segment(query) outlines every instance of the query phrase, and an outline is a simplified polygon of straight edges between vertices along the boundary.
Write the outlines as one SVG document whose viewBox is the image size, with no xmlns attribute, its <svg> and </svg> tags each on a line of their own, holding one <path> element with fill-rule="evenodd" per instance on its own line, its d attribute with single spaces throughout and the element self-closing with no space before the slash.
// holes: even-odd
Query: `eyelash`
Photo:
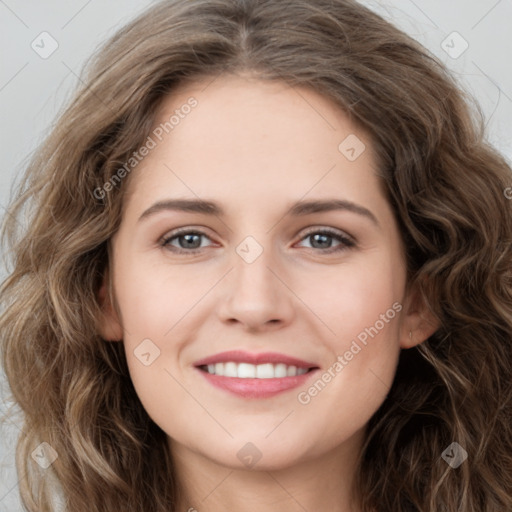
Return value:
<svg viewBox="0 0 512 512">
<path fill-rule="evenodd" d="M 327 228 L 317 229 L 319 228 L 308 231 L 301 239 L 301 241 L 315 234 L 327 235 L 342 243 L 338 246 L 325 249 L 316 249 L 317 250 L 325 254 L 329 254 L 346 250 L 356 247 L 356 243 L 350 238 L 334 230 Z M 200 231 L 192 230 L 185 228 L 174 231 L 160 240 L 159 244 L 163 247 L 178 254 L 194 254 L 200 252 L 203 248 L 186 249 L 175 247 L 170 245 L 171 241 L 187 234 L 192 234 L 202 236 L 209 238 L 206 234 Z M 315 248 L 310 248 L 314 250 Z"/>
</svg>

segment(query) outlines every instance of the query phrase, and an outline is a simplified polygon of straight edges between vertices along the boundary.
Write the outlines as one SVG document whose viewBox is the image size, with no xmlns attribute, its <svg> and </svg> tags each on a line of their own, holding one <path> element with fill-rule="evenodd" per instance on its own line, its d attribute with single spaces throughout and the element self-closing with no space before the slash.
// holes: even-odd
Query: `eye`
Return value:
<svg viewBox="0 0 512 512">
<path fill-rule="evenodd" d="M 310 248 L 315 249 L 327 254 L 342 251 L 357 246 L 354 240 L 341 232 L 326 228 L 309 230 L 301 240 L 310 240 Z M 187 228 L 183 228 L 172 232 L 160 240 L 159 244 L 173 252 L 180 254 L 193 254 L 199 252 L 205 247 L 202 243 L 201 237 L 211 240 L 205 233 Z M 333 239 L 337 241 L 338 245 L 332 246 Z"/>
<path fill-rule="evenodd" d="M 205 237 L 209 239 L 209 237 L 200 231 L 196 231 L 184 228 L 186 229 L 177 230 L 162 238 L 160 242 L 160 246 L 168 248 L 172 251 L 178 253 L 192 253 L 199 252 L 202 247 L 201 242 L 201 237 Z M 172 243 L 172 242 L 177 240 L 178 246 Z"/>
<path fill-rule="evenodd" d="M 326 253 L 330 253 L 342 251 L 356 246 L 356 243 L 352 239 L 340 232 L 325 228 L 320 229 L 316 228 L 316 229 L 309 231 L 301 240 L 310 240 L 312 244 L 313 249 L 317 248 Z M 337 246 L 332 247 L 332 238 L 340 242 Z"/>
</svg>

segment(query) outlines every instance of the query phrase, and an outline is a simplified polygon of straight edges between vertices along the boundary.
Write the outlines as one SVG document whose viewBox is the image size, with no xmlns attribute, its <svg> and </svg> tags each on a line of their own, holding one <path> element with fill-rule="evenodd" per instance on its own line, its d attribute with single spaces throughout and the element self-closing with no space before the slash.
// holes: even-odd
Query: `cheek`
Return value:
<svg viewBox="0 0 512 512">
<path fill-rule="evenodd" d="M 192 331 L 190 322 L 197 323 L 195 315 L 199 309 L 194 307 L 213 285 L 215 276 L 209 279 L 207 274 L 195 271 L 187 271 L 177 266 L 173 268 L 166 265 L 140 265 L 137 261 L 120 263 L 116 289 L 119 307 L 123 314 L 124 338 L 124 345 L 130 377 L 140 400 L 148 414 L 160 425 L 174 425 L 172 411 L 181 410 L 188 405 L 192 410 L 195 405 L 183 385 L 183 372 L 180 366 L 180 357 L 183 348 L 189 341 Z"/>
<path fill-rule="evenodd" d="M 365 341 L 365 334 L 369 339 L 368 328 L 376 335 L 374 326 L 377 330 L 379 339 L 389 339 L 393 332 L 397 334 L 398 320 L 401 309 L 400 302 L 403 298 L 405 282 L 405 274 L 401 271 L 399 266 L 392 263 L 392 255 L 383 252 L 375 253 L 370 257 L 350 264 L 337 266 L 321 279 L 315 280 L 303 288 L 303 294 L 313 310 L 331 332 L 329 344 L 340 354 L 349 348 L 351 341 L 359 335 L 361 343 Z"/>
<path fill-rule="evenodd" d="M 337 279 L 333 279 L 322 295 L 321 302 L 324 306 L 323 318 L 335 334 L 325 336 L 330 349 L 331 359 L 308 388 L 301 390 L 297 398 L 303 409 L 304 417 L 318 418 L 317 422 L 323 425 L 326 442 L 341 440 L 364 426 L 384 401 L 393 381 L 400 351 L 399 340 L 399 330 L 404 276 L 387 265 L 384 259 L 366 266 L 346 272 Z"/>
<path fill-rule="evenodd" d="M 211 275 L 206 271 L 164 262 L 153 263 L 150 259 L 142 257 L 138 260 L 128 261 L 119 267 L 117 292 L 119 306 L 123 314 L 123 324 L 128 334 L 133 338 L 142 337 L 152 337 L 162 340 L 174 327 L 208 291 L 215 282 L 215 276 Z"/>
</svg>

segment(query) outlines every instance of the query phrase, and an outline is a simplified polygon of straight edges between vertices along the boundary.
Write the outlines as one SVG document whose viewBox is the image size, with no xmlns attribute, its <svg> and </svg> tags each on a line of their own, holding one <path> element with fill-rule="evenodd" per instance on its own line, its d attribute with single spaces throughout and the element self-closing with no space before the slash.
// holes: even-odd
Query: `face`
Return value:
<svg viewBox="0 0 512 512">
<path fill-rule="evenodd" d="M 172 446 L 179 446 L 225 466 L 242 467 L 259 458 L 258 468 L 280 468 L 345 449 L 360 438 L 368 421 L 382 403 L 393 380 L 400 350 L 407 347 L 413 316 L 407 311 L 405 256 L 398 227 L 376 175 L 378 168 L 369 137 L 329 100 L 312 91 L 247 78 L 226 76 L 177 90 L 163 102 L 151 139 L 155 144 L 130 174 L 121 227 L 113 238 L 112 280 L 117 313 L 111 309 L 102 328 L 105 339 L 122 338 L 134 387 L 150 417 L 168 434 Z M 161 127 L 175 114 L 172 129 Z"/>
</svg>

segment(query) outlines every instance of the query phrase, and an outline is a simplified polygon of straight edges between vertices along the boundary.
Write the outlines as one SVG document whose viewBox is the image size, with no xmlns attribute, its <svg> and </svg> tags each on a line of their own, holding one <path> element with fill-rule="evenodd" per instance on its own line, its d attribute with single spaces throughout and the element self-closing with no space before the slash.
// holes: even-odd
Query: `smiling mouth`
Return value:
<svg viewBox="0 0 512 512">
<path fill-rule="evenodd" d="M 215 375 L 221 377 L 226 377 L 246 379 L 272 379 L 301 376 L 318 368 L 317 367 L 305 368 L 289 365 L 282 363 L 275 364 L 271 363 L 267 363 L 255 365 L 248 363 L 240 363 L 228 361 L 205 365 L 198 366 L 199 369 L 211 375 Z"/>
</svg>

